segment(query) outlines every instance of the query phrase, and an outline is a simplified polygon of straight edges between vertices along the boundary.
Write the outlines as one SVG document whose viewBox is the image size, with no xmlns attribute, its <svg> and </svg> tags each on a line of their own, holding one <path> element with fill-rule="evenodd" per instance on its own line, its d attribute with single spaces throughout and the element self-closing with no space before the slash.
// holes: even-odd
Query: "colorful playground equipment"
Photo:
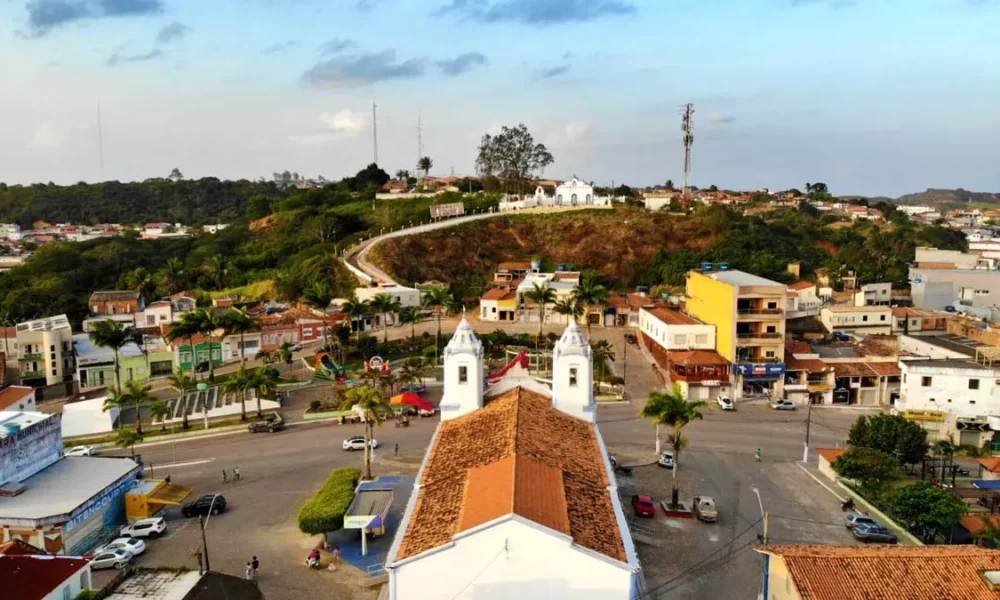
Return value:
<svg viewBox="0 0 1000 600">
<path fill-rule="evenodd" d="M 321 351 L 316 355 L 316 378 L 326 380 L 342 383 L 346 380 L 347 369 L 335 362 L 329 353 Z"/>
<path fill-rule="evenodd" d="M 487 377 L 487 382 L 491 384 L 495 383 L 516 367 L 527 370 L 529 363 L 528 355 L 522 350 L 505 366 L 499 370 L 491 373 Z"/>
<path fill-rule="evenodd" d="M 365 363 L 365 375 L 371 375 L 375 374 L 380 375 L 386 375 L 390 374 L 390 365 L 388 360 L 384 360 L 379 356 L 374 356 Z"/>
</svg>

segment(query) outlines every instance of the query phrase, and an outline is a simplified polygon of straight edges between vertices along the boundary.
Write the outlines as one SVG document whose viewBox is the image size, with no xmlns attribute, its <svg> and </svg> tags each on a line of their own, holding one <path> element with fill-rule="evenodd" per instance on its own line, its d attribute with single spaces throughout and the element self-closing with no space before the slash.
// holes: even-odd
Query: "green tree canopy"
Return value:
<svg viewBox="0 0 1000 600">
<path fill-rule="evenodd" d="M 831 464 L 831 468 L 842 477 L 856 481 L 867 494 L 879 494 L 890 481 L 900 478 L 902 474 L 902 469 L 898 460 L 890 455 L 878 450 L 862 447 L 852 447 L 839 457 Z"/>
<path fill-rule="evenodd" d="M 907 523 L 914 523 L 923 528 L 946 528 L 958 522 L 968 511 L 968 505 L 951 491 L 943 489 L 925 481 L 920 481 L 913 484 L 901 487 L 888 494 L 887 500 L 896 515 Z"/>
<path fill-rule="evenodd" d="M 870 416 L 861 416 L 851 427 L 847 442 L 852 446 L 857 446 L 875 449 L 894 457 L 904 464 L 914 464 L 920 462 L 928 451 L 927 432 L 915 422 L 907 419 L 901 415 L 878 414 Z"/>
</svg>

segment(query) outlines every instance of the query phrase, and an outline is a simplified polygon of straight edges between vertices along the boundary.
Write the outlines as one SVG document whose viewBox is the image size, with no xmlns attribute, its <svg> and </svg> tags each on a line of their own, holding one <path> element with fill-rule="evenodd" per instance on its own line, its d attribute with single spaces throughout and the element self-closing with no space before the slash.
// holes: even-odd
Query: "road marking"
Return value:
<svg viewBox="0 0 1000 600">
<path fill-rule="evenodd" d="M 827 485 L 821 480 L 814 475 L 806 468 L 800 463 L 795 463 L 799 468 L 833 495 L 840 501 L 844 501 L 846 499 L 841 497 L 838 493 Z"/>
<path fill-rule="evenodd" d="M 152 463 L 151 465 L 153 469 L 176 468 L 188 466 L 198 465 L 213 462 L 216 458 L 208 458 L 210 459 L 205 459 L 187 462 L 159 464 Z"/>
</svg>

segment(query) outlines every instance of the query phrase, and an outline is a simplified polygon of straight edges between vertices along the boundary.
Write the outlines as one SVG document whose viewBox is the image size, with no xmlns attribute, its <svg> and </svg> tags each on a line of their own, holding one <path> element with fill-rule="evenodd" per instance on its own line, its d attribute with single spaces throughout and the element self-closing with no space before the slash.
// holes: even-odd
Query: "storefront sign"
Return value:
<svg viewBox="0 0 1000 600">
<path fill-rule="evenodd" d="M 708 386 L 721 386 L 722 382 L 719 380 L 705 380 L 701 382 L 701 385 Z"/>
<path fill-rule="evenodd" d="M 355 529 L 368 528 L 373 521 L 377 518 L 377 515 L 356 515 L 344 517 L 344 529 Z"/>
<path fill-rule="evenodd" d="M 747 377 L 767 378 L 780 376 L 784 374 L 786 366 L 782 363 L 739 363 L 735 365 L 737 374 Z"/>
<path fill-rule="evenodd" d="M 945 418 L 945 413 L 941 411 L 927 410 L 906 410 L 904 413 L 905 418 L 912 420 L 923 421 L 944 422 Z"/>
</svg>

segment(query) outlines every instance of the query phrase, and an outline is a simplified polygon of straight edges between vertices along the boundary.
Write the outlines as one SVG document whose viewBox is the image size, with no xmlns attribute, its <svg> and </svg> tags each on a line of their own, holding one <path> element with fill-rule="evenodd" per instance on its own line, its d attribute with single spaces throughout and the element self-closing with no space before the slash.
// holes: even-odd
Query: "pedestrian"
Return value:
<svg viewBox="0 0 1000 600">
<path fill-rule="evenodd" d="M 245 577 L 245 579 L 249 581 L 253 579 L 253 570 L 252 566 L 250 562 L 248 562 L 246 566 Z"/>
<path fill-rule="evenodd" d="M 259 562 L 257 557 L 253 555 L 252 559 L 252 563 L 253 575 L 255 579 L 257 578 L 259 566 Z"/>
<path fill-rule="evenodd" d="M 394 455 L 397 456 L 398 456 L 399 445 L 397 442 L 395 445 L 394 451 Z"/>
<path fill-rule="evenodd" d="M 341 553 L 339 546 L 333 548 L 332 557 L 329 567 L 329 571 L 336 571 L 340 559 Z"/>
<path fill-rule="evenodd" d="M 755 459 L 756 462 L 760 462 L 762 457 L 762 453 L 760 448 L 757 448 L 754 455 Z"/>
<path fill-rule="evenodd" d="M 227 473 L 225 469 L 223 469 L 222 472 L 223 481 L 225 484 L 228 480 L 227 479 Z"/>
<path fill-rule="evenodd" d="M 235 482 L 240 480 L 240 475 L 239 468 L 234 466 L 233 471 L 234 478 Z"/>
</svg>

